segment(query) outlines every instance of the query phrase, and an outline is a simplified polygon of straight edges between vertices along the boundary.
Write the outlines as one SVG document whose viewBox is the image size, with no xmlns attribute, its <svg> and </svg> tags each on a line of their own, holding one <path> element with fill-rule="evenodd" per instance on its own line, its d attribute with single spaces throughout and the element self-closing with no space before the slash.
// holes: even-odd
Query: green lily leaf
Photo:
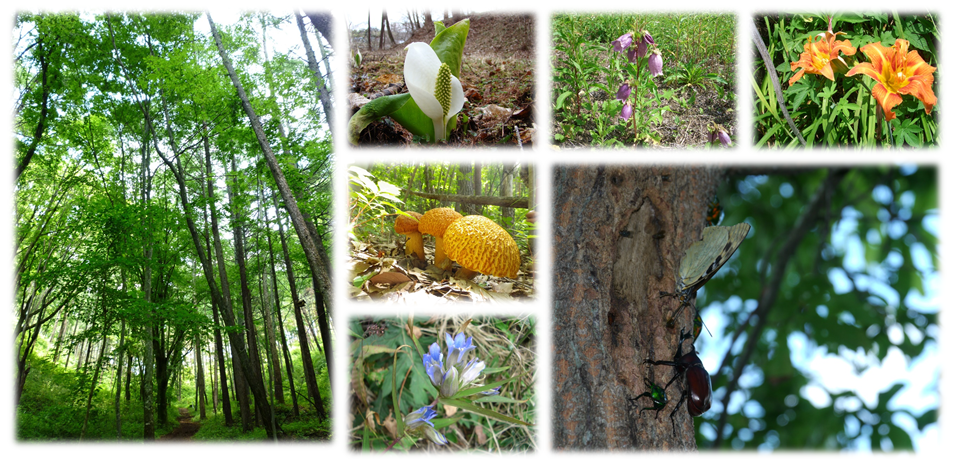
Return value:
<svg viewBox="0 0 956 462">
<path fill-rule="evenodd" d="M 348 130 L 350 143 L 354 145 L 358 145 L 359 136 L 364 128 L 383 117 L 391 114 L 398 110 L 409 101 L 411 101 L 410 94 L 404 92 L 404 94 L 384 96 L 375 99 L 369 102 L 353 115 L 349 121 Z M 422 112 L 422 117 L 426 117 Z"/>
<path fill-rule="evenodd" d="M 460 78 L 460 72 L 463 53 L 464 48 L 470 26 L 470 19 L 464 19 L 436 33 L 435 38 L 431 41 L 430 45 L 442 62 L 449 66 L 453 75 Z"/>
</svg>

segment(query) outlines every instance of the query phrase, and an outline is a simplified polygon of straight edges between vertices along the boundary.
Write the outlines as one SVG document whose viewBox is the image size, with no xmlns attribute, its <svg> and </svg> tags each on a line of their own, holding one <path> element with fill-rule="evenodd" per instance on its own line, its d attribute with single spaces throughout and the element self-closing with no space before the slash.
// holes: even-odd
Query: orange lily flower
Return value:
<svg viewBox="0 0 956 462">
<path fill-rule="evenodd" d="M 836 36 L 846 34 L 841 31 L 835 34 L 828 30 L 826 33 L 819 34 L 824 37 L 815 43 L 810 36 L 804 46 L 805 51 L 800 56 L 799 61 L 791 63 L 791 70 L 801 68 L 789 81 L 789 85 L 793 85 L 797 81 L 806 73 L 822 75 L 833 81 L 834 75 L 831 61 L 836 60 L 848 67 L 846 63 L 839 55 L 840 51 L 845 55 L 852 55 L 856 54 L 856 48 L 852 47 L 849 40 L 837 41 Z"/>
<path fill-rule="evenodd" d="M 847 77 L 861 73 L 878 81 L 872 90 L 872 95 L 880 104 L 888 121 L 896 118 L 893 108 L 902 102 L 902 94 L 915 95 L 924 105 L 926 114 L 930 114 L 937 100 L 932 88 L 936 68 L 927 64 L 919 55 L 916 50 L 908 51 L 909 43 L 906 39 L 897 39 L 893 47 L 885 47 L 878 43 L 873 43 L 860 47 L 869 59 L 870 63 L 859 63 L 848 72 Z"/>
</svg>

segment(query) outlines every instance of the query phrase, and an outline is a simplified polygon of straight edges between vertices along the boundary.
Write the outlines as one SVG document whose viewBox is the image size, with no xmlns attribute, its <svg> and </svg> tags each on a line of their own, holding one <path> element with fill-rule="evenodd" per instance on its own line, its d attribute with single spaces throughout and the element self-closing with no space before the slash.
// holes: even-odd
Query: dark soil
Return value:
<svg viewBox="0 0 956 462">
<path fill-rule="evenodd" d="M 179 408 L 179 412 L 180 416 L 178 418 L 179 426 L 171 432 L 163 436 L 158 440 L 163 441 L 182 441 L 191 440 L 194 435 L 199 431 L 201 424 L 197 422 L 192 422 L 192 417 L 188 409 L 184 408 Z"/>
<path fill-rule="evenodd" d="M 535 130 L 533 108 L 534 86 L 534 15 L 476 14 L 469 16 L 470 22 L 460 79 L 465 93 L 466 102 L 459 116 L 459 125 L 448 140 L 448 145 L 459 146 L 493 145 L 530 147 Z M 430 24 L 414 32 L 409 40 L 383 50 L 362 50 L 362 68 L 352 68 L 350 92 L 366 97 L 382 91 L 391 84 L 402 87 L 397 93 L 408 92 L 403 83 L 404 48 L 408 43 L 419 41 L 429 43 L 434 36 L 434 28 Z M 412 135 L 390 119 L 369 125 L 361 134 L 360 143 L 364 146 L 398 145 L 407 146 L 412 144 Z M 448 27 L 461 18 L 445 19 L 444 24 Z"/>
</svg>

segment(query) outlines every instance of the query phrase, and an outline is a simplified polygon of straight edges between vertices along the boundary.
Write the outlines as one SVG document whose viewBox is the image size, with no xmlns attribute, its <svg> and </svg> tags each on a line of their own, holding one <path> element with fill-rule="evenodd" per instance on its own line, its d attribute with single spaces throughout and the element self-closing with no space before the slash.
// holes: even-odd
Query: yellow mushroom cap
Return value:
<svg viewBox="0 0 956 462">
<path fill-rule="evenodd" d="M 470 215 L 462 218 L 449 225 L 444 235 L 444 246 L 448 257 L 468 269 L 489 275 L 512 278 L 516 278 L 520 262 L 520 253 L 517 245 L 509 233 L 492 220 L 480 215 Z"/>
<path fill-rule="evenodd" d="M 453 209 L 449 208 L 436 208 L 428 211 L 422 216 L 419 222 L 419 231 L 425 234 L 429 234 L 439 238 L 443 237 L 448 226 L 455 221 L 463 217 L 462 215 Z"/>
<path fill-rule="evenodd" d="M 407 214 L 411 215 L 414 219 L 404 215 L 399 215 L 396 219 L 394 228 L 396 233 L 403 234 L 411 232 L 419 232 L 419 221 L 422 217 L 422 214 L 412 211 L 408 211 Z"/>
</svg>

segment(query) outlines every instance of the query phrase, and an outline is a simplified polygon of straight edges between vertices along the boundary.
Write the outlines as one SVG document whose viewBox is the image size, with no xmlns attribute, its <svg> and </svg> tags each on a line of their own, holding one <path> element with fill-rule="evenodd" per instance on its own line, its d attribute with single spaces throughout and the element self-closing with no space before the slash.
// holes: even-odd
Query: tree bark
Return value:
<svg viewBox="0 0 956 462">
<path fill-rule="evenodd" d="M 371 29 L 370 14 L 370 10 L 368 11 L 367 24 L 367 33 L 366 31 L 367 44 L 368 50 L 372 50 L 371 37 Z"/>
<path fill-rule="evenodd" d="M 49 61 L 45 51 L 43 37 L 39 37 L 37 41 L 37 45 L 35 53 L 40 63 L 40 81 L 41 89 L 39 118 L 34 133 L 34 137 L 23 156 L 20 160 L 15 170 L 15 181 L 17 181 L 29 164 L 44 136 L 47 119 L 49 112 L 50 87 L 49 82 Z"/>
<path fill-rule="evenodd" d="M 332 22 L 333 18 L 330 12 L 307 12 L 304 13 L 309 19 L 315 29 L 321 33 L 325 37 L 327 42 L 334 48 L 334 29 L 332 26 Z"/>
<path fill-rule="evenodd" d="M 92 404 L 92 398 L 95 393 L 96 387 L 99 377 L 100 369 L 101 369 L 108 336 L 108 326 L 104 325 L 103 330 L 102 339 L 97 357 L 96 363 L 87 398 L 85 415 L 81 430 L 79 440 L 84 439 L 86 431 L 88 427 L 89 417 Z"/>
<path fill-rule="evenodd" d="M 627 401 L 646 391 L 643 378 L 663 386 L 674 372 L 642 363 L 645 358 L 671 358 L 677 348 L 679 331 L 693 328 L 693 310 L 684 310 L 683 316 L 668 329 L 664 316 L 678 309 L 674 297 L 660 297 L 660 292 L 674 292 L 676 282 L 675 273 L 686 248 L 700 238 L 708 203 L 722 178 L 722 171 L 715 169 L 679 169 L 669 173 L 658 167 L 596 166 L 592 167 L 557 167 L 553 176 L 554 230 L 554 396 L 553 405 L 555 447 L 562 449 L 696 449 L 693 420 L 683 408 L 670 416 L 679 398 L 674 394 L 658 421 L 651 412 L 641 412 Z"/>
<path fill-rule="evenodd" d="M 272 310 L 273 302 L 267 298 L 267 286 L 268 273 L 260 258 L 262 252 L 257 252 L 257 263 L 261 271 L 259 281 L 260 305 L 266 330 L 267 350 L 273 385 L 273 393 L 275 401 L 279 403 L 285 403 L 283 388 L 281 365 L 278 360 L 277 343 L 275 332 L 275 324 Z M 266 220 L 263 202 L 262 184 L 257 175 L 257 199 L 259 216 L 261 220 L 258 229 L 263 230 L 267 229 L 265 224 Z M 275 305 L 278 311 L 278 291 L 275 290 Z M 257 245 L 261 250 L 261 243 L 257 232 Z M 270 252 L 272 251 L 270 238 Z"/>
<path fill-rule="evenodd" d="M 471 164 L 467 162 L 463 162 L 458 165 L 459 169 L 459 174 L 457 178 L 457 186 L 458 194 L 462 196 L 474 196 L 474 193 L 472 173 L 473 168 Z M 478 215 L 478 209 L 476 205 L 470 202 L 460 203 L 460 213 L 463 215 Z"/>
<path fill-rule="evenodd" d="M 516 163 L 510 167 L 507 165 L 503 165 L 503 175 L 500 194 L 510 196 L 513 192 L 513 182 L 514 172 L 517 167 Z M 501 206 L 501 214 L 505 221 L 513 227 L 514 225 L 514 208 L 507 206 Z"/>
</svg>

